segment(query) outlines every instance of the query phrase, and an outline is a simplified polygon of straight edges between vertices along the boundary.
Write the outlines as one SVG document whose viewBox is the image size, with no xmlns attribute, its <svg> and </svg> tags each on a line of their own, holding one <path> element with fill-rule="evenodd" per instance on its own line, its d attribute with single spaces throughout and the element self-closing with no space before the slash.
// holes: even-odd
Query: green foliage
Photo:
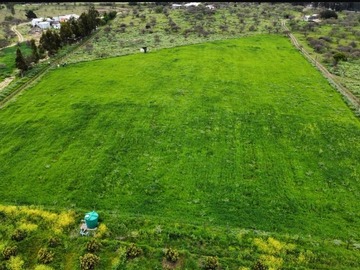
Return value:
<svg viewBox="0 0 360 270">
<path fill-rule="evenodd" d="M 61 243 L 59 238 L 53 237 L 52 237 L 48 240 L 48 244 L 50 248 L 51 247 L 53 248 L 59 246 L 60 242 Z"/>
<path fill-rule="evenodd" d="M 88 253 L 83 256 L 80 257 L 80 266 L 82 270 L 91 270 L 95 269 L 96 265 L 100 262 L 100 258 L 97 256 L 91 253 Z"/>
<path fill-rule="evenodd" d="M 141 248 L 137 246 L 133 243 L 131 245 L 127 247 L 126 254 L 127 259 L 130 259 L 141 256 L 141 255 L 143 252 Z"/>
<path fill-rule="evenodd" d="M 92 253 L 99 251 L 101 247 L 101 244 L 95 239 L 93 239 L 89 241 L 86 246 L 87 251 L 91 252 Z"/>
<path fill-rule="evenodd" d="M 77 21 L 80 31 L 82 37 L 84 37 L 90 35 L 96 28 L 100 23 L 99 16 L 99 12 L 93 7 L 95 6 L 91 6 L 86 14 L 85 12 L 81 14 Z"/>
<path fill-rule="evenodd" d="M 174 263 L 178 261 L 179 257 L 179 253 L 176 249 L 170 248 L 169 248 L 165 250 L 165 258 L 169 261 Z"/>
<path fill-rule="evenodd" d="M 11 256 L 9 260 L 6 262 L 7 270 L 22 270 L 25 262 L 24 261 L 20 256 Z"/>
<path fill-rule="evenodd" d="M 29 20 L 36 18 L 37 18 L 37 16 L 34 12 L 33 10 L 26 10 L 25 15 Z"/>
<path fill-rule="evenodd" d="M 269 268 L 260 261 L 258 261 L 253 265 L 252 270 L 268 270 Z"/>
<path fill-rule="evenodd" d="M 21 73 L 22 73 L 28 69 L 28 65 L 25 60 L 25 59 L 22 54 L 20 48 L 17 48 L 15 62 L 16 68 L 20 69 Z"/>
<path fill-rule="evenodd" d="M 203 269 L 209 270 L 213 270 L 218 269 L 218 268 L 220 265 L 218 259 L 218 257 L 214 256 L 209 256 L 205 258 L 203 265 Z"/>
<path fill-rule="evenodd" d="M 335 63 L 335 65 L 337 65 L 339 61 L 346 61 L 347 59 L 346 55 L 345 54 L 341 52 L 338 52 L 333 55 L 333 56 Z"/>
<path fill-rule="evenodd" d="M 53 261 L 54 257 L 54 252 L 52 251 L 50 251 L 46 248 L 40 248 L 39 252 L 38 250 L 37 258 L 39 262 L 43 264 L 47 264 Z"/>
<path fill-rule="evenodd" d="M 30 46 L 32 51 L 31 60 L 36 63 L 39 61 L 40 57 L 37 46 L 36 47 L 35 41 L 36 40 L 32 39 L 30 41 Z"/>
<path fill-rule="evenodd" d="M 335 11 L 331 10 L 324 10 L 320 12 L 320 17 L 323 19 L 328 19 L 332 18 L 337 19 L 338 17 L 337 13 Z"/>
<path fill-rule="evenodd" d="M 110 11 L 109 13 L 105 12 L 104 12 L 103 16 L 103 20 L 104 24 L 105 24 L 114 19 L 115 19 L 115 18 L 117 14 L 117 12 L 115 11 Z"/>
<path fill-rule="evenodd" d="M 15 229 L 15 230 L 11 236 L 11 239 L 18 242 L 21 241 L 26 238 L 27 234 L 26 231 L 19 229 Z"/>
<path fill-rule="evenodd" d="M 42 35 L 39 42 L 41 47 L 48 52 L 49 55 L 52 56 L 57 53 L 57 52 L 61 47 L 61 39 L 58 33 L 55 31 L 50 30 L 46 30 Z"/>
<path fill-rule="evenodd" d="M 17 254 L 18 249 L 17 246 L 7 246 L 3 249 L 2 254 L 3 256 L 5 260 L 11 259 L 9 258 L 12 256 L 16 256 Z"/>
<path fill-rule="evenodd" d="M 2 80 L 12 75 L 13 71 L 16 67 L 16 60 L 15 62 L 16 56 L 16 52 L 18 48 L 19 47 L 21 51 L 26 57 L 27 54 L 28 56 L 31 51 L 30 49 L 25 42 L 20 44 L 20 46 L 16 46 L 5 48 L 1 50 L 0 51 L 0 65 L 1 63 L 0 70 L 0 80 Z"/>
</svg>

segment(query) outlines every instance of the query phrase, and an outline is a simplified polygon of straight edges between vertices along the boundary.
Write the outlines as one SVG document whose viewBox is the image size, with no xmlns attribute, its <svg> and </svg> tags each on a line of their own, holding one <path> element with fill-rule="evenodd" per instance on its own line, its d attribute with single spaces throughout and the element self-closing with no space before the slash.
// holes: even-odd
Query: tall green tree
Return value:
<svg viewBox="0 0 360 270">
<path fill-rule="evenodd" d="M 37 63 L 39 61 L 40 57 L 37 46 L 36 45 L 34 38 L 30 40 L 30 45 L 32 52 L 32 57 L 31 57 L 33 62 Z"/>
<path fill-rule="evenodd" d="M 71 19 L 67 22 L 69 22 L 72 34 L 72 38 L 75 39 L 81 37 L 81 33 L 78 21 L 73 18 L 69 18 Z"/>
<path fill-rule="evenodd" d="M 48 53 L 50 56 L 56 54 L 56 53 L 61 47 L 61 39 L 59 34 L 58 33 L 51 30 L 48 30 L 44 33 L 43 33 L 40 39 L 40 43 L 41 47 L 45 49 Z"/>
<path fill-rule="evenodd" d="M 63 44 L 68 44 L 73 37 L 73 33 L 71 27 L 71 25 L 69 21 L 61 23 L 60 33 L 60 37 Z"/>
<path fill-rule="evenodd" d="M 37 18 L 37 15 L 32 11 L 34 10 L 28 10 L 25 12 L 25 16 L 29 19 Z"/>
<path fill-rule="evenodd" d="M 25 60 L 19 47 L 18 46 L 16 53 L 15 64 L 17 69 L 18 68 L 20 70 L 21 74 L 22 77 L 24 72 L 24 71 L 28 70 L 28 65 Z"/>
<path fill-rule="evenodd" d="M 86 14 L 85 12 L 81 14 L 78 20 L 78 23 L 82 38 L 83 37 L 88 36 L 94 30 L 95 30 L 98 25 L 100 25 L 101 22 L 99 18 L 99 12 L 93 7 L 95 6 L 91 6 Z"/>
</svg>

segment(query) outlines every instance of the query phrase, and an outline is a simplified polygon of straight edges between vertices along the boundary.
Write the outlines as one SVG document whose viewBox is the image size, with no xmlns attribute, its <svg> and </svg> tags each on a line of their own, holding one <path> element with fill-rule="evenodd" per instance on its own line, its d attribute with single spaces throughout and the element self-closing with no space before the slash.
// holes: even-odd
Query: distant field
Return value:
<svg viewBox="0 0 360 270">
<path fill-rule="evenodd" d="M 359 237 L 360 225 L 359 213 L 360 123 L 329 83 L 296 51 L 285 37 L 262 35 L 242 39 L 214 42 L 161 50 L 156 52 L 76 64 L 54 70 L 48 74 L 34 87 L 23 93 L 16 101 L 0 111 L 0 202 L 68 207 L 93 208 L 127 214 L 151 215 L 171 220 L 201 224 L 225 225 L 286 233 L 297 233 L 344 239 Z"/>
</svg>

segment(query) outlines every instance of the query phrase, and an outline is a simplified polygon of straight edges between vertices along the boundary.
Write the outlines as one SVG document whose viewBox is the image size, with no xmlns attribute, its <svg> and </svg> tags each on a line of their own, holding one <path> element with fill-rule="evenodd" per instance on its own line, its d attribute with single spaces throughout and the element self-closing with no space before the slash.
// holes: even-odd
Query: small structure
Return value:
<svg viewBox="0 0 360 270">
<path fill-rule="evenodd" d="M 89 231 L 86 229 L 88 229 L 85 223 L 82 223 L 80 227 L 80 235 L 84 236 L 88 236 L 89 235 Z"/>
<path fill-rule="evenodd" d="M 32 27 L 35 27 L 39 22 L 43 22 L 45 20 L 42 18 L 35 18 L 33 19 L 32 19 L 31 23 Z"/>
<path fill-rule="evenodd" d="M 172 4 L 172 9 L 179 9 L 183 7 L 183 5 L 179 4 Z"/>
<path fill-rule="evenodd" d="M 198 2 L 191 2 L 183 5 L 186 7 L 196 7 L 200 5 L 202 3 Z"/>
<path fill-rule="evenodd" d="M 87 229 L 95 229 L 98 225 L 98 220 L 99 214 L 94 211 L 86 213 L 84 220 L 87 227 Z"/>
<path fill-rule="evenodd" d="M 72 18 L 74 18 L 76 21 L 80 16 L 76 14 L 70 14 L 68 15 L 62 15 L 58 17 L 60 22 L 65 22 L 71 19 Z"/>
<path fill-rule="evenodd" d="M 140 47 L 140 52 L 147 53 L 147 47 L 142 47 L 141 49 Z"/>
<path fill-rule="evenodd" d="M 35 26 L 37 26 L 41 29 L 49 29 L 50 27 L 50 22 L 45 21 L 44 23 L 44 21 L 42 22 L 37 23 L 37 25 Z"/>
<path fill-rule="evenodd" d="M 53 24 L 52 22 L 52 27 L 55 29 L 60 29 L 61 28 L 61 24 L 58 22 L 54 22 Z"/>
<path fill-rule="evenodd" d="M 207 8 L 211 10 L 215 10 L 215 6 L 213 5 L 206 5 Z"/>
<path fill-rule="evenodd" d="M 304 17 L 304 21 L 311 22 L 320 22 L 319 15 L 320 14 L 314 14 L 310 15 L 305 15 Z"/>
</svg>

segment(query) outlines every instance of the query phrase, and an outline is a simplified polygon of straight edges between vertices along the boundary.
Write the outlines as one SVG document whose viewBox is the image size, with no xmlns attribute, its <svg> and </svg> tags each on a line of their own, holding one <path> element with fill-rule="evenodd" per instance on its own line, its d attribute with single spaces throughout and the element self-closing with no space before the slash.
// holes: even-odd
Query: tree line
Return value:
<svg viewBox="0 0 360 270">
<path fill-rule="evenodd" d="M 116 16 L 116 11 L 112 11 L 108 13 L 104 12 L 103 19 L 100 19 L 100 14 L 92 5 L 87 12 L 83 12 L 77 20 L 72 17 L 67 21 L 61 23 L 60 31 L 52 30 L 46 30 L 42 35 L 39 42 L 39 46 L 37 47 L 34 40 L 30 40 L 30 46 L 32 50 L 31 56 L 27 57 L 23 56 L 20 48 L 17 49 L 16 56 L 16 67 L 20 70 L 22 75 L 28 69 L 32 63 L 37 63 L 41 58 L 45 58 L 47 53 L 50 57 L 56 54 L 63 46 L 72 44 L 88 36 L 100 25 L 105 25 L 108 21 L 113 20 Z"/>
</svg>

